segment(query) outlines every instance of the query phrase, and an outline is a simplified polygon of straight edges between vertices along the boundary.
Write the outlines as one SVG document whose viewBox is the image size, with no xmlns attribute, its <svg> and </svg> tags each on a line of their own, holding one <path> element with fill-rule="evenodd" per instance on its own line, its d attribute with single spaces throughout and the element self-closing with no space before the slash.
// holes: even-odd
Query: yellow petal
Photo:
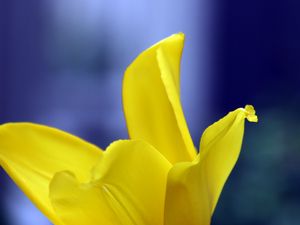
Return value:
<svg viewBox="0 0 300 225">
<path fill-rule="evenodd" d="M 202 137 L 200 144 L 200 153 L 196 159 L 190 163 L 180 163 L 175 165 L 171 170 L 168 177 L 165 211 L 166 211 L 166 225 L 178 225 L 182 224 L 195 225 L 206 225 L 210 224 L 210 217 L 214 210 L 223 187 L 240 154 L 244 130 L 244 121 L 246 117 L 250 121 L 258 121 L 253 106 L 246 106 L 245 109 L 240 108 L 230 113 L 223 118 L 206 129 Z M 172 215 L 178 215 L 177 219 L 172 218 Z M 182 209 L 177 209 L 178 204 Z"/>
<path fill-rule="evenodd" d="M 48 197 L 49 185 L 52 178 L 56 172 L 64 170 L 70 170 L 74 172 L 80 181 L 85 181 L 89 179 L 91 169 L 95 164 L 100 156 L 102 151 L 96 147 L 83 141 L 78 138 L 59 130 L 45 126 L 27 123 L 13 123 L 0 126 L 0 164 L 9 175 L 25 193 L 50 220 L 56 224 L 60 224 L 60 221 L 54 212 Z"/>
<path fill-rule="evenodd" d="M 123 85 L 123 98 L 124 110 L 129 134 L 132 139 L 139 139 L 147 141 L 157 149 L 172 163 L 183 161 L 190 161 L 197 155 L 193 145 L 181 107 L 179 93 L 179 76 L 180 62 L 184 39 L 184 34 L 175 34 L 165 39 L 141 53 L 127 69 L 124 76 Z"/>
<path fill-rule="evenodd" d="M 163 225 L 163 215 L 165 191 L 167 178 L 167 174 L 171 165 L 159 152 L 150 145 L 142 141 L 117 141 L 110 145 L 101 158 L 93 170 L 93 180 L 88 183 L 82 183 L 77 181 L 76 177 L 69 172 L 61 172 L 56 175 L 50 185 L 50 197 L 56 212 L 67 225 L 105 224 L 106 225 Z"/>
<path fill-rule="evenodd" d="M 228 114 L 223 118 L 206 129 L 200 141 L 200 164 L 203 164 L 207 179 L 207 185 L 211 194 L 211 213 L 213 213 L 223 187 L 238 158 L 241 149 L 244 131 L 244 122 L 246 118 L 251 122 L 257 122 L 258 120 L 253 106 L 247 104 L 245 108 L 240 108 Z"/>
</svg>

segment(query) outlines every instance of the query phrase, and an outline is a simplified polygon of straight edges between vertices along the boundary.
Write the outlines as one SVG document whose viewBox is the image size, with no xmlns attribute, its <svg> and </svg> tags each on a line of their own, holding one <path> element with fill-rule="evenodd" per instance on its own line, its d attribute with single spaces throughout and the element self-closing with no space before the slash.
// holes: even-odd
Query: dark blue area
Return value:
<svg viewBox="0 0 300 225">
<path fill-rule="evenodd" d="M 300 16 L 299 12 L 300 6 L 300 2 L 291 0 L 285 1 L 278 0 L 272 1 L 242 1 L 232 0 L 222 3 L 221 7 L 218 27 L 216 59 L 216 66 L 218 69 L 216 76 L 217 81 L 219 84 L 219 94 L 216 98 L 216 104 L 223 112 L 227 112 L 229 107 L 246 104 L 245 102 L 255 104 L 258 109 L 264 107 L 283 107 L 288 105 L 299 111 L 298 103 L 300 99 L 300 93 L 299 89 L 300 79 Z"/>
<path fill-rule="evenodd" d="M 298 224 L 300 219 L 296 212 L 300 209 L 299 174 L 300 168 L 299 139 L 300 87 L 300 2 L 291 0 L 243 1 L 232 0 L 220 3 L 216 42 L 215 63 L 217 69 L 215 77 L 218 84 L 218 93 L 215 97 L 215 107 L 219 115 L 223 115 L 233 108 L 247 104 L 253 104 L 259 116 L 259 123 L 255 125 L 247 125 L 243 150 L 239 161 L 225 188 L 213 219 L 213 224 L 232 225 L 244 224 L 254 225 L 277 224 Z"/>
</svg>

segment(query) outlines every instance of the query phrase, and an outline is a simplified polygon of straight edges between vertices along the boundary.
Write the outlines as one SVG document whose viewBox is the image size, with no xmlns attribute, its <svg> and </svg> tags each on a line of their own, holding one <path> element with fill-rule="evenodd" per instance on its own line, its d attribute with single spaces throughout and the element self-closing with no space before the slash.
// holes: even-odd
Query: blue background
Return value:
<svg viewBox="0 0 300 225">
<path fill-rule="evenodd" d="M 196 146 L 205 127 L 224 116 L 227 112 L 250 103 L 255 106 L 259 117 L 259 124 L 247 124 L 242 153 L 237 165 L 225 187 L 213 218 L 213 225 L 300 225 L 300 144 L 299 133 L 300 93 L 299 89 L 300 79 L 300 2 L 293 0 L 212 1 L 182 0 L 115 0 L 111 1 L 97 0 L 52 0 L 4 1 L 0 2 L 0 122 L 29 121 L 57 127 L 79 136 L 103 148 L 115 139 L 128 138 L 121 103 L 121 87 L 122 75 L 127 66 L 140 52 L 161 39 L 180 31 L 186 33 L 186 42 L 183 56 L 181 83 L 183 108 Z M 0 180 L 0 224 L 16 225 L 49 224 L 47 220 L 15 186 L 2 170 Z"/>
</svg>

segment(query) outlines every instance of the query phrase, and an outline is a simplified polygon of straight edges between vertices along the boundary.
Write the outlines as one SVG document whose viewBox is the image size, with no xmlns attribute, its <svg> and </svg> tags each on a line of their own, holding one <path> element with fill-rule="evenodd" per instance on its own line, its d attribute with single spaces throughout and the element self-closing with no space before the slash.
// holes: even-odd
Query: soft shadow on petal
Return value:
<svg viewBox="0 0 300 225">
<path fill-rule="evenodd" d="M 102 152 L 99 148 L 65 132 L 45 126 L 28 123 L 8 123 L 0 126 L 0 162 L 2 167 L 22 190 L 53 223 L 58 224 L 62 224 L 54 212 L 48 197 L 48 193 L 50 181 L 56 172 L 64 170 L 70 170 L 74 172 L 81 182 L 89 180 L 91 167 L 96 163 Z"/>
<path fill-rule="evenodd" d="M 139 139 L 147 141 L 157 149 L 172 163 L 193 160 L 196 154 L 192 140 L 189 133 L 180 102 L 179 91 L 179 77 L 180 63 L 184 39 L 184 35 L 180 33 L 171 36 L 163 40 L 141 53 L 126 70 L 123 82 L 123 106 L 129 134 L 132 139 Z"/>
<path fill-rule="evenodd" d="M 180 225 L 184 224 L 189 225 L 209 225 L 211 216 L 210 211 L 209 193 L 206 184 L 206 178 L 202 170 L 197 169 L 196 163 L 190 162 L 176 163 L 169 173 L 167 186 L 165 206 L 165 221 L 164 225 Z"/>
<path fill-rule="evenodd" d="M 124 225 L 163 225 L 163 219 L 164 203 L 167 175 L 171 165 L 159 152 L 150 145 L 142 141 L 132 141 L 118 141 L 111 144 L 105 152 L 93 170 L 92 169 L 93 180 L 88 183 L 80 183 L 76 179 L 70 172 L 61 172 L 56 175 L 50 185 L 50 197 L 55 210 L 65 224 L 70 225 L 103 224 Z"/>
</svg>

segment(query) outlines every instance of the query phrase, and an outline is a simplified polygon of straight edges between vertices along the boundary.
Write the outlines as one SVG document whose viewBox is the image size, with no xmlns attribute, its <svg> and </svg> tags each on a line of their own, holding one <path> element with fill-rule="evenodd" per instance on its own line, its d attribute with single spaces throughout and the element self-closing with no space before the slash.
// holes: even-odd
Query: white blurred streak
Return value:
<svg viewBox="0 0 300 225">
<path fill-rule="evenodd" d="M 201 0 L 191 0 L 187 1 L 181 0 L 132 0 L 128 1 L 120 0 L 110 1 L 88 0 L 80 0 L 76 1 L 68 0 L 56 0 L 49 3 L 53 7 L 48 7 L 52 16 L 54 26 L 58 27 L 58 31 L 71 34 L 73 39 L 79 36 L 87 41 L 92 42 L 96 46 L 103 42 L 109 46 L 109 52 L 113 61 L 113 71 L 109 72 L 119 77 L 119 82 L 121 82 L 123 72 L 127 65 L 144 49 L 161 39 L 178 32 L 183 32 L 187 35 L 182 64 L 182 74 L 181 78 L 183 107 L 194 139 L 198 139 L 200 135 L 199 126 L 203 125 L 202 121 L 210 111 L 209 97 L 210 95 L 211 66 L 210 62 L 212 49 L 211 48 L 210 38 L 212 14 L 212 2 Z M 119 110 L 121 105 L 116 105 L 115 110 Z M 106 98 L 102 100 L 111 101 Z"/>
<path fill-rule="evenodd" d="M 79 71 L 71 65 L 47 73 L 54 73 L 61 76 L 61 80 L 55 80 L 45 79 L 45 85 L 40 87 L 41 93 L 35 97 L 37 102 L 42 106 L 37 121 L 42 121 L 79 135 L 83 124 L 93 124 L 102 128 L 109 134 L 114 133 L 113 138 L 126 138 L 125 122 L 122 114 L 121 95 L 121 84 L 123 72 L 128 64 L 143 50 L 158 41 L 174 33 L 183 32 L 187 35 L 182 64 L 181 78 L 182 98 L 185 114 L 192 134 L 197 145 L 204 119 L 210 111 L 209 97 L 211 93 L 210 87 L 211 73 L 210 55 L 211 49 L 210 36 L 211 28 L 212 8 L 208 1 L 200 0 L 133 0 L 129 1 L 121 0 L 110 1 L 96 0 L 54 0 L 46 2 L 45 9 L 49 25 L 48 30 L 48 50 L 54 59 L 61 57 L 70 57 L 74 53 L 63 55 L 70 49 L 79 48 L 79 52 L 86 61 L 95 58 L 100 46 L 106 46 L 109 50 L 108 55 L 109 65 L 105 72 L 106 76 L 95 83 L 98 79 L 89 80 L 82 76 L 71 77 L 75 74 L 82 73 L 87 76 L 89 72 Z M 47 224 L 46 220 L 41 215 L 21 193 L 13 188 L 7 200 L 7 204 L 15 225 L 37 224 L 42 225 Z M 48 95 L 48 101 L 43 103 L 43 92 Z M 89 91 L 83 94 L 79 91 L 80 87 Z M 65 79 L 70 79 L 69 86 L 65 87 Z M 84 99 L 93 99 L 93 103 L 88 102 Z M 59 44 L 54 43 L 59 39 Z M 107 57 L 103 52 L 102 57 Z"/>
</svg>

